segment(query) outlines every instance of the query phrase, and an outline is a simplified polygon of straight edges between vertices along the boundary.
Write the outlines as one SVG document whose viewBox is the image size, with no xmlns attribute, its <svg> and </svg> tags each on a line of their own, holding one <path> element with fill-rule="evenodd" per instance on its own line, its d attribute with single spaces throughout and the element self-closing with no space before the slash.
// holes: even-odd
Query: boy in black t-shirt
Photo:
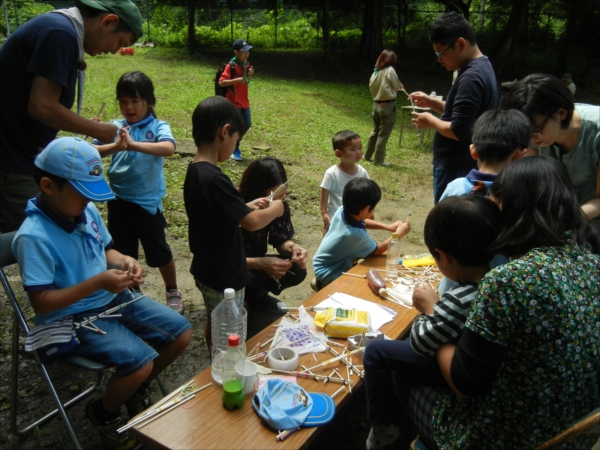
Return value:
<svg viewBox="0 0 600 450">
<path fill-rule="evenodd" d="M 220 96 L 204 99 L 196 108 L 192 116 L 193 136 L 198 152 L 188 168 L 184 184 L 184 200 L 189 222 L 189 247 L 194 256 L 190 270 L 204 298 L 208 316 L 205 332 L 207 344 L 210 352 L 212 347 L 210 314 L 223 297 L 225 288 L 232 288 L 236 291 L 235 300 L 241 304 L 244 296 L 244 289 L 248 281 L 248 270 L 239 225 L 249 231 L 255 231 L 265 227 L 285 211 L 281 200 L 270 201 L 266 198 L 259 198 L 246 204 L 228 177 L 217 167 L 217 163 L 226 161 L 235 150 L 237 141 L 241 138 L 246 128 L 241 114 L 232 103 Z"/>
</svg>

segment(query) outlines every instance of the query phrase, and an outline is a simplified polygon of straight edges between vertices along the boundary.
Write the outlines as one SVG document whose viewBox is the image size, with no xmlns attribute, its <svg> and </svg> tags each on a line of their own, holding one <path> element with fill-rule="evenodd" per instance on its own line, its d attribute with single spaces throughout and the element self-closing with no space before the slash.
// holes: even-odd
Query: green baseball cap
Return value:
<svg viewBox="0 0 600 450">
<path fill-rule="evenodd" d="M 142 18 L 138 8 L 132 1 L 128 0 L 75 0 L 75 5 L 78 6 L 82 4 L 92 8 L 112 13 L 118 16 L 131 30 L 135 35 L 137 39 L 143 34 L 142 25 Z"/>
</svg>

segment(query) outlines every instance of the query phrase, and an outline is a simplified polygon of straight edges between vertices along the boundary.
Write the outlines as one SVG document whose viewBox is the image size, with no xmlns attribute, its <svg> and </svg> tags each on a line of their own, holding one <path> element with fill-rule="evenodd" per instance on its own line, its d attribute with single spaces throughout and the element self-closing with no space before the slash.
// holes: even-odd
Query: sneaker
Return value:
<svg viewBox="0 0 600 450">
<path fill-rule="evenodd" d="M 146 388 L 144 391 L 140 393 L 136 392 L 132 397 L 125 402 L 125 405 L 127 409 L 129 418 L 131 420 L 136 416 L 150 407 L 153 403 L 151 399 L 150 394 Z"/>
<path fill-rule="evenodd" d="M 231 158 L 235 161 L 239 162 L 243 161 L 243 159 L 241 155 L 241 151 L 238 147 L 230 157 Z"/>
<path fill-rule="evenodd" d="M 376 166 L 386 167 L 390 166 L 390 163 L 385 161 L 380 164 L 373 164 Z"/>
<path fill-rule="evenodd" d="M 182 298 L 182 292 L 178 289 L 169 289 L 166 293 L 166 298 L 167 306 L 175 311 L 180 312 L 178 313 L 183 313 L 184 309 L 184 306 Z"/>
<path fill-rule="evenodd" d="M 400 435 L 400 429 L 394 424 L 388 424 L 386 425 L 376 425 L 372 426 L 366 442 L 366 450 L 380 450 L 395 443 Z"/>
<path fill-rule="evenodd" d="M 112 450 L 127 450 L 134 449 L 139 443 L 134 439 L 129 437 L 127 433 L 125 432 L 119 434 L 117 430 L 126 424 L 126 423 L 122 415 L 115 419 L 108 421 L 100 420 L 96 415 L 97 402 L 101 402 L 101 399 L 94 399 L 87 403 L 85 410 L 85 414 L 99 434 L 105 448 Z"/>
</svg>

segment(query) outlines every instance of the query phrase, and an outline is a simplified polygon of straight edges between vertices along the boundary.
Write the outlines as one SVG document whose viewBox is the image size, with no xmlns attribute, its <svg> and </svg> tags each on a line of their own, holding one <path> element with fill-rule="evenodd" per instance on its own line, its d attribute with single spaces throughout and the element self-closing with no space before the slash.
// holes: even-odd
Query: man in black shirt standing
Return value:
<svg viewBox="0 0 600 450">
<path fill-rule="evenodd" d="M 437 204 L 448 183 L 459 177 L 463 177 L 477 165 L 470 155 L 469 147 L 471 143 L 471 129 L 476 119 L 485 111 L 498 108 L 499 102 L 496 78 L 491 64 L 488 58 L 482 54 L 476 42 L 475 32 L 469 22 L 456 12 L 441 14 L 429 27 L 429 38 L 439 62 L 450 72 L 458 70 L 458 75 L 444 102 L 421 92 L 415 92 L 409 95 L 416 106 L 429 108 L 442 115 L 439 118 L 430 113 L 414 113 L 412 122 L 418 129 L 429 128 L 435 129 L 433 152 L 434 202 Z"/>
</svg>

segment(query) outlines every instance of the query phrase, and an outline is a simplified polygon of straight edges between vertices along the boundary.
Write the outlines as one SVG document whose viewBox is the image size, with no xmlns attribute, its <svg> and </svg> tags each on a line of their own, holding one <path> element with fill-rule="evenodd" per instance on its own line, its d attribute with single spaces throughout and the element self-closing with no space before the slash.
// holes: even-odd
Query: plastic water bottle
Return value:
<svg viewBox="0 0 600 450">
<path fill-rule="evenodd" d="M 389 278 L 398 278 L 398 270 L 400 254 L 400 244 L 397 233 L 393 233 L 392 238 L 388 244 L 386 264 L 386 276 Z"/>
<path fill-rule="evenodd" d="M 223 380 L 223 358 L 228 349 L 228 341 L 229 335 L 234 334 L 238 335 L 239 339 L 238 349 L 244 356 L 246 353 L 247 319 L 247 312 L 243 306 L 235 301 L 235 291 L 232 289 L 225 289 L 224 294 L 224 298 L 213 311 L 211 315 L 212 339 L 212 364 L 211 371 L 212 377 L 217 383 L 222 384 Z"/>
</svg>

